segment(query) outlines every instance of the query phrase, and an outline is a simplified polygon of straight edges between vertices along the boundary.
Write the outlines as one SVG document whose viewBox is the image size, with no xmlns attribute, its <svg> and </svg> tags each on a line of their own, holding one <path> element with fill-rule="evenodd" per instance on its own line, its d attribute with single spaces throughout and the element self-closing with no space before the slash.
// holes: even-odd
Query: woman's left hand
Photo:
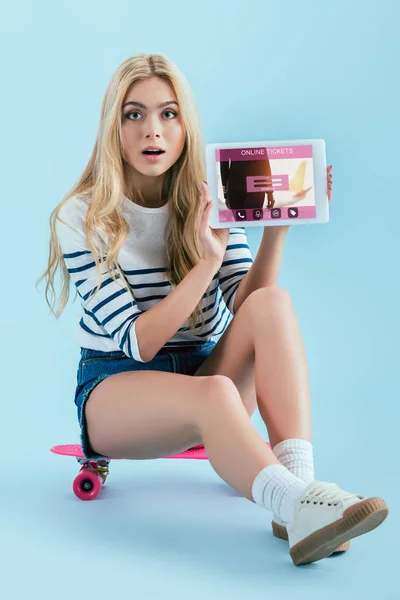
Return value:
<svg viewBox="0 0 400 600">
<path fill-rule="evenodd" d="M 332 197 L 332 172 L 331 174 L 332 165 L 331 165 L 327 167 L 327 177 L 328 197 L 328 202 L 330 202 Z"/>
<path fill-rule="evenodd" d="M 332 197 L 332 172 L 331 174 L 332 165 L 331 165 L 326 168 L 327 180 L 327 181 L 328 202 L 330 202 Z M 311 188 L 313 187 L 310 187 L 298 193 L 293 197 L 296 198 L 296 202 L 303 199 Z"/>
</svg>

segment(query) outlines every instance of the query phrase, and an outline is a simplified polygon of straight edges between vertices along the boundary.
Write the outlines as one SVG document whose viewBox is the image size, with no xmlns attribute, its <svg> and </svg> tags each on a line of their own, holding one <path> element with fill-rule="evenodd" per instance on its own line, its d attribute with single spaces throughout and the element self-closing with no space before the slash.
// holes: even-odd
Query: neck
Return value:
<svg viewBox="0 0 400 600">
<path fill-rule="evenodd" d="M 162 196 L 161 192 L 154 194 L 144 194 L 142 191 L 142 195 L 138 194 L 136 190 L 136 192 L 131 192 L 128 197 L 133 202 L 141 206 L 149 208 L 158 208 L 165 205 L 167 201 L 167 198 Z"/>
<path fill-rule="evenodd" d="M 152 178 L 148 177 L 142 177 L 136 172 L 135 176 L 128 179 L 127 190 L 126 195 L 131 201 L 139 205 L 150 208 L 158 208 L 166 204 L 167 198 L 163 192 L 163 185 L 164 177 L 156 177 Z"/>
</svg>

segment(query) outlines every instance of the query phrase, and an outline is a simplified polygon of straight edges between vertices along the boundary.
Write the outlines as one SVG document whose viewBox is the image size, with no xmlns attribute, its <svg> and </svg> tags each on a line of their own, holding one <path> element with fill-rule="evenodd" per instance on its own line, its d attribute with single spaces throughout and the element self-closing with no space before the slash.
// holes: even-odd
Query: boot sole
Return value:
<svg viewBox="0 0 400 600">
<path fill-rule="evenodd" d="M 288 535 L 286 527 L 283 526 L 273 521 L 271 523 L 272 527 L 273 535 L 278 538 L 283 540 L 288 541 Z M 342 544 L 333 551 L 333 553 L 340 552 L 348 551 L 350 548 L 350 541 L 349 541 Z"/>
<path fill-rule="evenodd" d="M 378 527 L 386 518 L 389 512 L 386 502 L 380 498 L 371 498 L 359 502 L 345 510 L 342 518 L 318 530 L 309 536 L 299 542 L 290 549 L 290 555 L 295 566 L 311 563 L 322 559 L 328 556 L 338 547 L 351 539 L 362 535 Z"/>
</svg>

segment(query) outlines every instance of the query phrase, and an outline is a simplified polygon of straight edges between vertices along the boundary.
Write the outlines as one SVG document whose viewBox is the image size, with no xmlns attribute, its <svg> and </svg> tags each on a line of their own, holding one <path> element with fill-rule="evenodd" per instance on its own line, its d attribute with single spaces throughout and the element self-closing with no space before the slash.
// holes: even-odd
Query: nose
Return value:
<svg viewBox="0 0 400 600">
<path fill-rule="evenodd" d="M 160 137 L 160 135 L 161 125 L 159 121 L 158 116 L 154 116 L 154 117 L 149 116 L 146 120 L 146 136 L 147 138 Z"/>
</svg>

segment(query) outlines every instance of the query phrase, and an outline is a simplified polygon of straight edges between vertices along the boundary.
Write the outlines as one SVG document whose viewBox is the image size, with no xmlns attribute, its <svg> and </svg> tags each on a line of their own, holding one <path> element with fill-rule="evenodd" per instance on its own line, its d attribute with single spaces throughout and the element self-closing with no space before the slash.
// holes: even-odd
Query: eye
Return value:
<svg viewBox="0 0 400 600">
<path fill-rule="evenodd" d="M 140 115 L 141 113 L 137 111 L 131 111 L 125 115 L 125 118 L 129 120 L 139 120 L 137 119 L 130 119 L 131 115 Z M 174 115 L 175 116 L 177 116 L 177 114 L 175 111 L 171 110 L 167 110 L 163 112 L 163 114 L 170 113 Z M 166 120 L 171 120 L 169 119 L 168 119 Z"/>
<path fill-rule="evenodd" d="M 131 120 L 138 120 L 136 119 L 130 119 L 131 115 L 136 114 L 141 114 L 136 111 L 132 111 L 132 112 L 126 114 L 125 117 L 126 119 Z"/>
</svg>

